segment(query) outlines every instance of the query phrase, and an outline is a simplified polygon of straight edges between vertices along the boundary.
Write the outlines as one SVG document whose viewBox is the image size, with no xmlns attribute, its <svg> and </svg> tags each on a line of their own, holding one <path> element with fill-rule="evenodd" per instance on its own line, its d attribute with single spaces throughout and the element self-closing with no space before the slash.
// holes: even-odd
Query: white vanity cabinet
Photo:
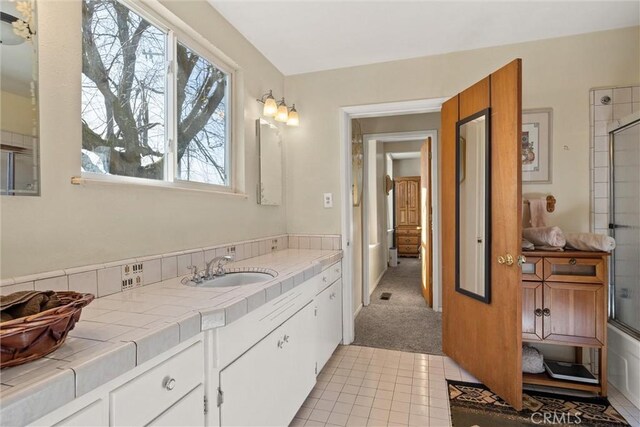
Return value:
<svg viewBox="0 0 640 427">
<path fill-rule="evenodd" d="M 102 399 L 98 399 L 74 413 L 58 423 L 54 424 L 54 426 L 75 427 L 98 426 L 108 426 L 108 403 Z"/>
<path fill-rule="evenodd" d="M 317 315 L 316 327 L 317 337 L 316 353 L 317 371 L 319 373 L 333 353 L 336 348 L 342 340 L 342 280 L 339 279 L 318 294 L 315 300 Z"/>
<path fill-rule="evenodd" d="M 314 344 L 314 336 L 308 332 L 313 331 L 315 320 L 313 303 L 309 303 L 294 315 L 239 358 L 220 372 L 220 384 L 222 404 L 220 410 L 221 426 L 285 426 L 291 421 L 315 383 L 314 367 L 315 363 Z"/>
</svg>

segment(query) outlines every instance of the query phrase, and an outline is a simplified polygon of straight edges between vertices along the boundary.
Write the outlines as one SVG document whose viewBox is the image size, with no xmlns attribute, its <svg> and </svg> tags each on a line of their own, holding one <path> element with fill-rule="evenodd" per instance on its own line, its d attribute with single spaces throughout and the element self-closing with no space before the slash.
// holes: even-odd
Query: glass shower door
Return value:
<svg viewBox="0 0 640 427">
<path fill-rule="evenodd" d="M 611 132 L 611 209 L 609 229 L 616 242 L 616 248 L 613 254 L 612 273 L 611 317 L 635 335 L 640 335 L 640 121 L 636 121 Z"/>
</svg>

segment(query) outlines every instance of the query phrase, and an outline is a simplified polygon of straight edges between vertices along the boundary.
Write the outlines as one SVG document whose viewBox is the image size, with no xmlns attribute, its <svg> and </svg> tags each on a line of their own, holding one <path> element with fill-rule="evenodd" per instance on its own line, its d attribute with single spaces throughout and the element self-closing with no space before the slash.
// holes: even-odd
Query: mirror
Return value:
<svg viewBox="0 0 640 427">
<path fill-rule="evenodd" d="M 1 39 L 0 48 L 0 86 L 1 90 L 0 123 L 0 194 L 11 196 L 36 196 L 40 194 L 38 103 L 37 74 L 38 67 L 37 60 L 36 20 L 35 1 L 18 1 L 0 0 L 0 35 Z"/>
<path fill-rule="evenodd" d="M 456 126 L 456 174 L 457 178 L 456 199 L 456 291 L 487 303 L 490 302 L 491 251 L 491 218 L 490 211 L 491 205 L 490 190 L 491 186 L 490 153 L 490 111 L 486 109 L 459 121 Z"/>
<path fill-rule="evenodd" d="M 279 128 L 275 125 L 264 119 L 258 119 L 256 124 L 257 130 L 257 137 L 259 149 L 259 171 L 260 178 L 258 192 L 258 203 L 262 205 L 280 205 L 282 202 L 282 143 Z"/>
</svg>

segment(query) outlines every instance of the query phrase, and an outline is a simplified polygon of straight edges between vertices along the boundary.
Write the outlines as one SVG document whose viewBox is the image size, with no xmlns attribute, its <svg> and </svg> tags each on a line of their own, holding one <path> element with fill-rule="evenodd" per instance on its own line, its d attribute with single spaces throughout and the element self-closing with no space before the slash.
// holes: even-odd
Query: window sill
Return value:
<svg viewBox="0 0 640 427">
<path fill-rule="evenodd" d="M 134 178 L 114 176 L 106 176 L 87 174 L 80 176 L 73 176 L 70 181 L 72 185 L 82 186 L 87 185 L 94 185 L 144 187 L 165 190 L 208 193 L 247 199 L 248 197 L 246 193 L 234 191 L 233 189 L 220 186 L 186 182 L 184 181 L 174 182 L 158 181 Z"/>
</svg>

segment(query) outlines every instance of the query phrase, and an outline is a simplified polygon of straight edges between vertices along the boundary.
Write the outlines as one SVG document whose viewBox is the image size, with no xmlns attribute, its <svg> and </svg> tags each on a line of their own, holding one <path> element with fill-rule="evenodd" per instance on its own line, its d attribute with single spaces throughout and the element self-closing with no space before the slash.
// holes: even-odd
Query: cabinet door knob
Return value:
<svg viewBox="0 0 640 427">
<path fill-rule="evenodd" d="M 277 344 L 278 348 L 282 349 L 284 344 L 285 343 L 281 340 L 278 340 Z"/>
<path fill-rule="evenodd" d="M 176 380 L 173 378 L 169 377 L 165 377 L 163 381 L 163 386 L 166 390 L 171 391 L 175 388 Z"/>
<path fill-rule="evenodd" d="M 339 267 L 338 269 L 337 267 L 335 270 L 336 273 L 339 273 L 340 271 Z"/>
<path fill-rule="evenodd" d="M 550 315 L 550 310 L 549 308 L 545 308 L 543 311 L 544 316 L 549 317 Z"/>
<path fill-rule="evenodd" d="M 331 293 L 329 297 L 331 298 L 329 299 L 334 299 L 336 296 L 335 292 L 333 293 Z"/>
<path fill-rule="evenodd" d="M 569 261 L 569 265 L 576 265 L 577 261 L 576 258 L 571 258 Z"/>
<path fill-rule="evenodd" d="M 323 276 L 322 279 L 323 282 L 327 282 L 327 277 L 325 276 Z"/>
<path fill-rule="evenodd" d="M 538 308 L 534 310 L 534 312 L 537 317 L 541 317 L 543 314 L 543 310 L 539 308 Z"/>
</svg>

